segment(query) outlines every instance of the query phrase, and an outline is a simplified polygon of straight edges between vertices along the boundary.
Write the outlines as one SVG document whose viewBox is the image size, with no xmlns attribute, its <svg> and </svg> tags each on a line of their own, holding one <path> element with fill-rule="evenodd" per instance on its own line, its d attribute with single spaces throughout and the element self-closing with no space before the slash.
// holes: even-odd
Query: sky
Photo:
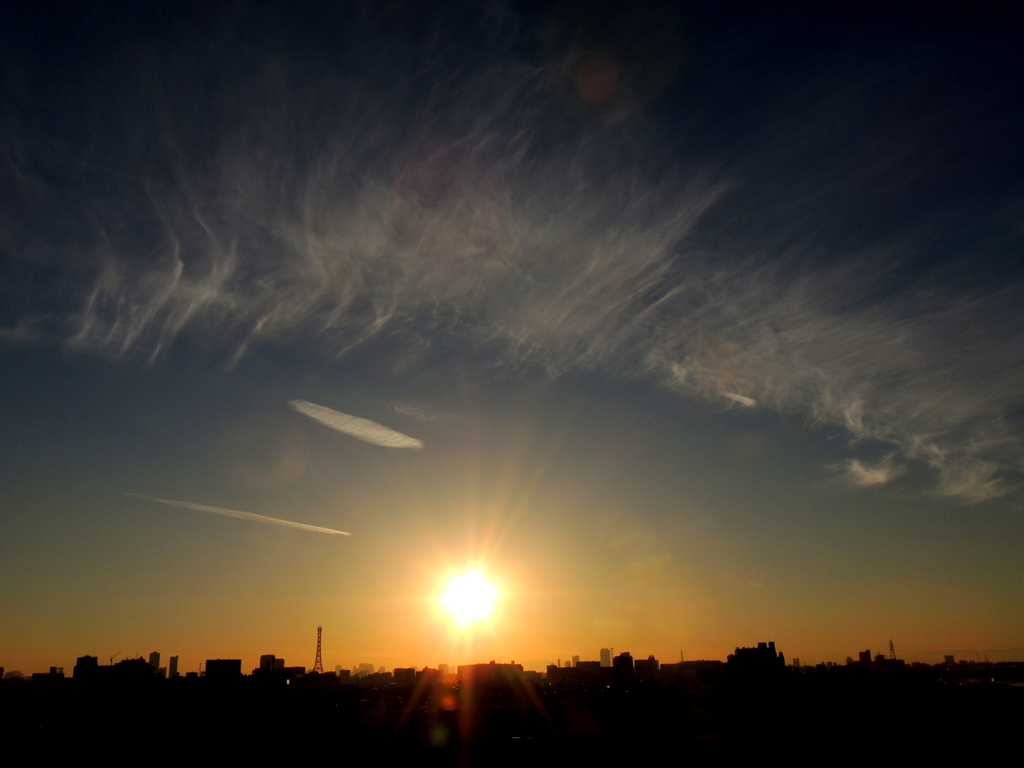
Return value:
<svg viewBox="0 0 1024 768">
<path fill-rule="evenodd" d="M 667 661 L 718 657 L 765 639 L 808 664 L 888 649 L 911 661 L 939 662 L 944 654 L 1024 660 L 1024 185 L 1022 12 L 1000 6 L 845 3 L 491 2 L 234 3 L 10 2 L 0 14 L 0 666 L 32 673 L 82 656 L 179 655 L 184 672 L 211 658 L 241 658 L 247 671 L 267 652 L 312 667 L 317 626 L 323 626 L 324 665 L 418 666 L 513 660 L 532 668 L 609 648 Z M 447 577 L 479 568 L 500 592 L 493 619 L 464 632 L 437 605 Z"/>
</svg>

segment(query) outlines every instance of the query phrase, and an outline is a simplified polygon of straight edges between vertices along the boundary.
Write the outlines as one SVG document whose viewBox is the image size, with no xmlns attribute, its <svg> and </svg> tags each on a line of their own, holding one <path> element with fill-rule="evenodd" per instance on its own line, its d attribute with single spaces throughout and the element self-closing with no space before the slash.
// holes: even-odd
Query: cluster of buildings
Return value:
<svg viewBox="0 0 1024 768">
<path fill-rule="evenodd" d="M 523 666 L 514 662 L 461 665 L 454 671 L 444 663 L 435 668 L 396 668 L 391 671 L 364 662 L 349 669 L 338 665 L 332 673 L 309 671 L 303 666 L 287 665 L 284 659 L 271 654 L 261 655 L 258 667 L 251 671 L 250 676 L 259 680 L 289 684 L 300 680 L 305 685 L 335 686 L 353 684 L 376 687 L 449 684 L 498 683 L 514 679 L 557 685 L 611 684 L 631 680 L 681 681 L 707 676 L 726 669 L 746 675 L 776 674 L 787 669 L 784 655 L 776 649 L 774 642 L 763 642 L 754 647 L 736 649 L 725 662 L 714 660 L 684 661 L 662 663 L 652 655 L 636 659 L 627 651 L 613 656 L 613 649 L 601 648 L 599 660 L 582 660 L 575 655 L 568 661 L 548 665 L 545 672 L 523 670 Z M 96 656 L 78 657 L 72 675 L 79 680 L 148 680 L 180 677 L 177 656 L 170 656 L 167 666 L 161 666 L 161 654 L 153 651 L 146 660 L 140 656 L 101 666 Z M 795 657 L 788 669 L 798 672 L 826 671 L 841 668 L 864 672 L 892 672 L 905 669 L 905 661 L 896 658 L 890 642 L 890 656 L 861 651 L 856 660 L 848 656 L 845 665 L 829 663 L 806 667 Z M 184 678 L 202 677 L 215 680 L 235 679 L 243 676 L 241 659 L 209 659 L 199 672 L 188 672 Z M 32 674 L 33 681 L 64 679 L 63 667 L 51 667 L 49 672 Z M 940 668 L 963 666 L 969 662 L 947 656 Z M 25 679 L 17 670 L 6 673 L 0 666 L 0 680 Z M 913 668 L 930 666 L 914 663 Z"/>
<path fill-rule="evenodd" d="M 627 651 L 613 657 L 610 649 L 601 649 L 600 660 L 586 661 L 574 656 L 571 662 L 548 665 L 546 672 L 528 671 L 515 662 L 460 665 L 454 673 L 447 664 L 439 664 L 437 668 L 396 668 L 391 671 L 363 662 L 350 670 L 337 665 L 334 672 L 326 674 L 309 671 L 303 666 L 288 666 L 284 659 L 271 654 L 261 655 L 259 665 L 248 676 L 259 680 L 289 684 L 299 681 L 307 685 L 317 684 L 333 686 L 353 683 L 372 687 L 413 686 L 422 684 L 495 683 L 517 679 L 540 683 L 609 682 L 627 679 L 646 680 L 690 674 L 724 667 L 721 661 L 702 661 L 661 664 L 654 656 L 635 660 Z M 136 657 L 101 666 L 96 656 L 79 656 L 73 671 L 74 679 L 104 681 L 149 680 L 180 677 L 177 656 L 170 657 L 168 667 L 161 666 L 161 654 L 153 651 L 147 659 Z M 183 677 L 216 680 L 236 679 L 243 676 L 242 659 L 208 659 L 199 672 L 188 672 Z M 33 679 L 64 679 L 64 669 L 55 667 L 48 672 L 33 675 Z"/>
</svg>

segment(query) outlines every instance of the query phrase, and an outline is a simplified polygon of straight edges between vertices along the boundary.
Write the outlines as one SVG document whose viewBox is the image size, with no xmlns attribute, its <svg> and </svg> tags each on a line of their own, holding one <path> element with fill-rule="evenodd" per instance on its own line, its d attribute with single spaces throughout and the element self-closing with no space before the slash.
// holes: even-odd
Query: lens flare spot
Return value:
<svg viewBox="0 0 1024 768">
<path fill-rule="evenodd" d="M 442 723 L 435 723 L 430 727 L 429 736 L 430 745 L 435 748 L 442 748 L 446 746 L 450 739 L 450 733 L 448 727 Z"/>
<path fill-rule="evenodd" d="M 577 70 L 575 79 L 577 88 L 581 98 L 587 105 L 602 106 L 611 100 L 616 94 L 619 89 L 619 84 L 621 73 L 619 65 L 612 57 L 602 54 L 595 54 L 586 58 Z"/>
</svg>

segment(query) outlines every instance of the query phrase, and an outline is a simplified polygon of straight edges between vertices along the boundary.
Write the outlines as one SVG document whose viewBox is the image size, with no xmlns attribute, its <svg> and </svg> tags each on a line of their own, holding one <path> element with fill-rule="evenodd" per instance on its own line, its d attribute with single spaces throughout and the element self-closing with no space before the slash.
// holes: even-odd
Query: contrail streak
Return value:
<svg viewBox="0 0 1024 768">
<path fill-rule="evenodd" d="M 247 512 L 199 504 L 185 501 L 169 500 L 133 493 L 124 492 L 124 496 L 144 499 L 172 506 L 231 517 L 294 528 L 319 533 L 350 536 L 350 533 L 324 527 L 309 525 Z"/>
<path fill-rule="evenodd" d="M 327 407 L 301 400 L 294 400 L 289 402 L 290 407 L 330 428 L 370 443 L 391 448 L 405 448 L 420 450 L 424 445 L 422 441 L 405 435 L 373 421 L 339 412 Z"/>
</svg>

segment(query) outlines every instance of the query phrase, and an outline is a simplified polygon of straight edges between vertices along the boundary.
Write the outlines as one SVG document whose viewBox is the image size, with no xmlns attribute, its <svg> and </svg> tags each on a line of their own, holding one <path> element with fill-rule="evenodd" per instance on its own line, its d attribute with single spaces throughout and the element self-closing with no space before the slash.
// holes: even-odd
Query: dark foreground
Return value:
<svg viewBox="0 0 1024 768">
<path fill-rule="evenodd" d="M 747 678 L 723 672 L 680 680 L 624 680 L 608 685 L 554 685 L 521 679 L 470 686 L 426 685 L 399 687 L 340 686 L 323 678 L 280 684 L 250 676 L 226 681 L 205 679 L 86 681 L 58 679 L 0 683 L 0 736 L 8 746 L 18 742 L 38 757 L 91 756 L 112 760 L 216 759 L 261 761 L 324 758 L 335 764 L 356 760 L 384 764 L 447 765 L 619 765 L 632 760 L 661 765 L 783 756 L 801 762 L 843 762 L 852 757 L 882 761 L 965 750 L 978 759 L 1008 745 L 1018 757 L 1024 714 L 1024 691 L 1013 674 L 984 679 L 917 674 L 856 674 L 840 670 L 826 674 L 780 674 Z"/>
</svg>

